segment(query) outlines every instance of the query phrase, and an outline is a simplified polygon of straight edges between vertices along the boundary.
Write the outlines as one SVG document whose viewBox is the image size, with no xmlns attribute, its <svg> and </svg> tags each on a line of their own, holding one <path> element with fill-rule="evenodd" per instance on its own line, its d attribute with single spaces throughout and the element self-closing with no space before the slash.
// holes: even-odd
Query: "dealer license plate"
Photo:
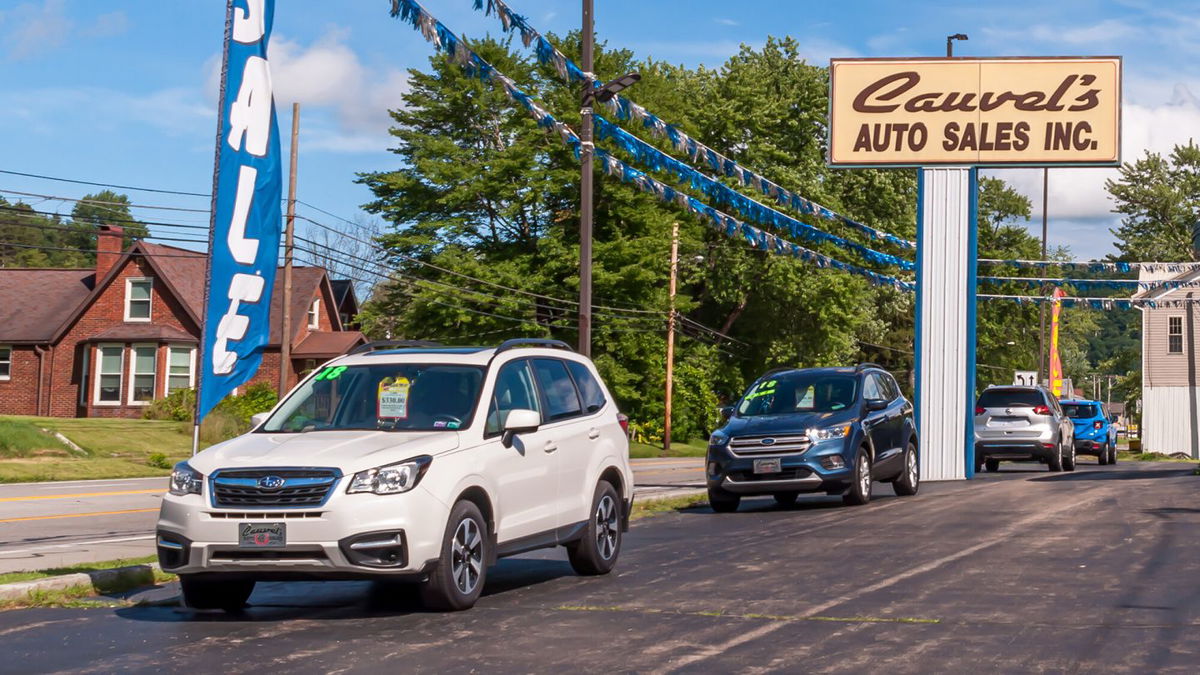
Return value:
<svg viewBox="0 0 1200 675">
<path fill-rule="evenodd" d="M 274 523 L 239 523 L 239 548 L 278 548 L 286 546 L 286 523 L 278 522 Z"/>
<path fill-rule="evenodd" d="M 993 418 L 990 422 L 989 426 L 1000 428 L 1010 428 L 1015 427 L 1028 426 L 1028 421 L 1024 419 L 1001 419 Z"/>
<path fill-rule="evenodd" d="M 758 459 L 754 460 L 753 469 L 753 473 L 758 474 L 763 474 L 780 473 L 782 470 L 780 458 L 772 458 L 768 459 Z"/>
</svg>

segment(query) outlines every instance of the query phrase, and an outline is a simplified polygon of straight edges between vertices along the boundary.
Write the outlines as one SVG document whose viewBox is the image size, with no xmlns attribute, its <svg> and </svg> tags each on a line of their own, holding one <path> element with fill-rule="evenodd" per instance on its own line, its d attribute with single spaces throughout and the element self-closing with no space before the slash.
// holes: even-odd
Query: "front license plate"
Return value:
<svg viewBox="0 0 1200 675">
<path fill-rule="evenodd" d="M 279 522 L 275 523 L 239 523 L 239 548 L 278 548 L 286 546 L 286 523 Z"/>
<path fill-rule="evenodd" d="M 769 459 L 758 459 L 754 460 L 753 469 L 753 473 L 758 474 L 763 474 L 780 473 L 782 470 L 780 458 L 773 458 Z"/>
</svg>

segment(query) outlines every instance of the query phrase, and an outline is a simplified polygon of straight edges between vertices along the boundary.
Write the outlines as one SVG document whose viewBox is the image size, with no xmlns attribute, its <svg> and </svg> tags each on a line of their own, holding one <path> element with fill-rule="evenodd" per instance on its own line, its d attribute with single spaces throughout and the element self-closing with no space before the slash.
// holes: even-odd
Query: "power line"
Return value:
<svg viewBox="0 0 1200 675">
<path fill-rule="evenodd" d="M 153 188 L 149 188 L 71 179 L 0 169 L 0 174 L 5 174 L 61 182 L 136 191 L 145 192 L 209 198 L 212 194 L 180 191 Z"/>
<path fill-rule="evenodd" d="M 86 249 L 37 245 L 24 244 L 0 241 L 0 247 L 8 247 L 43 250 L 86 253 L 91 254 L 96 254 L 96 249 Z M 127 250 L 121 253 L 121 255 L 137 255 L 145 257 L 176 258 L 189 258 L 194 259 L 199 256 L 203 256 L 207 254 L 201 252 L 197 252 L 193 254 L 171 254 L 139 252 L 132 252 Z"/>
<path fill-rule="evenodd" d="M 107 201 L 83 198 L 75 198 L 26 192 L 0 188 L 0 193 L 40 198 L 44 200 L 80 202 L 109 206 L 116 206 L 157 210 L 162 210 L 201 213 L 207 214 L 211 213 L 209 209 L 202 209 L 128 203 Z"/>
</svg>

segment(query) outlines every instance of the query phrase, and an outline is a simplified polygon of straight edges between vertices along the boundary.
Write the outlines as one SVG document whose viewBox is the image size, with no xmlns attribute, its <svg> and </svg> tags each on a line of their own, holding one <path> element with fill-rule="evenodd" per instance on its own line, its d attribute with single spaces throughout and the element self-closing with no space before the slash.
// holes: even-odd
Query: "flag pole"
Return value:
<svg viewBox="0 0 1200 675">
<path fill-rule="evenodd" d="M 214 166 L 210 208 L 210 226 L 208 236 L 208 262 L 205 269 L 204 300 L 201 306 L 199 319 L 201 338 L 199 342 L 194 394 L 192 450 L 193 457 L 199 452 L 200 420 L 200 390 L 203 379 L 205 353 L 207 317 L 207 307 L 209 300 L 214 236 L 216 225 L 216 208 L 222 141 L 225 119 L 226 91 L 231 39 L 233 27 L 234 0 L 227 0 L 226 17 L 220 83 L 218 117 L 215 144 Z"/>
</svg>

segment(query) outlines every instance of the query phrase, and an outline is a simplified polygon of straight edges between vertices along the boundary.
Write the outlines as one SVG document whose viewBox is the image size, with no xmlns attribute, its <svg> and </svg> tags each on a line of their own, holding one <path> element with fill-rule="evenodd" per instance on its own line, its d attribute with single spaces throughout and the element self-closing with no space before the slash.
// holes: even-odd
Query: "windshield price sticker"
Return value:
<svg viewBox="0 0 1200 675">
<path fill-rule="evenodd" d="M 1064 57 L 1060 58 L 832 59 L 830 66 L 829 164 L 836 166 L 1017 165 L 1120 165 L 1121 57 Z"/>
<path fill-rule="evenodd" d="M 386 378 L 380 382 L 378 390 L 377 407 L 377 415 L 379 419 L 403 419 L 407 418 L 410 382 L 407 378 L 400 377 L 395 379 Z"/>
</svg>

